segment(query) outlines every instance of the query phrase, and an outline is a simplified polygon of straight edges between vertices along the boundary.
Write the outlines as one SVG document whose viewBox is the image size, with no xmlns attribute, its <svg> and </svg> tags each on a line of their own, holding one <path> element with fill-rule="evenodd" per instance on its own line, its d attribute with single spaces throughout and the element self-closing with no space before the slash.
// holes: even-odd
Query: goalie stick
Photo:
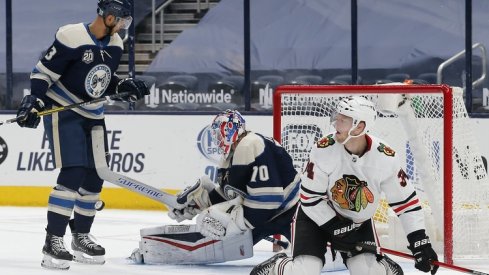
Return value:
<svg viewBox="0 0 489 275">
<path fill-rule="evenodd" d="M 160 202 L 173 208 L 177 208 L 178 204 L 175 196 L 162 191 L 133 179 L 119 174 L 112 171 L 107 167 L 106 159 L 104 154 L 105 150 L 104 145 L 104 132 L 102 126 L 95 126 L 92 130 L 92 147 L 95 165 L 98 175 L 104 180 L 119 186 L 140 194 L 149 198 Z M 290 243 L 268 236 L 263 238 L 264 239 L 282 247 L 283 249 L 287 249 Z M 104 205 L 103 201 L 99 201 Z M 102 210 L 103 206 L 99 209 Z"/>
<path fill-rule="evenodd" d="M 356 248 L 360 251 L 364 250 L 380 254 L 380 253 L 384 253 L 393 255 L 405 258 L 414 260 L 415 259 L 412 255 L 398 251 L 372 245 L 365 244 L 363 243 L 359 243 Z M 489 273 L 486 273 L 458 266 L 437 261 L 432 261 L 431 263 L 438 266 L 457 271 L 464 273 L 470 274 L 485 275 L 489 275 Z"/>
<path fill-rule="evenodd" d="M 100 178 L 104 180 L 142 195 L 162 203 L 176 209 L 178 205 L 176 201 L 176 197 L 153 187 L 123 175 L 113 172 L 108 168 L 105 156 L 104 137 L 104 132 L 102 126 L 95 126 L 92 130 L 91 134 L 92 136 L 92 147 L 96 171 Z"/>
<path fill-rule="evenodd" d="M 115 99 L 121 98 L 130 94 L 129 92 L 124 92 L 122 93 L 114 94 L 112 95 L 88 101 L 76 103 L 65 106 L 61 106 L 46 110 L 36 113 L 39 117 L 59 112 L 76 108 L 81 107 L 92 104 L 108 101 Z M 17 122 L 18 118 L 19 117 L 15 117 L 15 118 L 8 119 L 3 121 L 0 121 L 0 126 L 5 124 L 9 124 Z"/>
</svg>

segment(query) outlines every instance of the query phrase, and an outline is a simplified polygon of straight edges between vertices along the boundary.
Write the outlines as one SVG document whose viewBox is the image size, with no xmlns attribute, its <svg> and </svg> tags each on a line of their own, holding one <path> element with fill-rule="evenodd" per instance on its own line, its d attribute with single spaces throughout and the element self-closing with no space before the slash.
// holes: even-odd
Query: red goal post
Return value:
<svg viewBox="0 0 489 275">
<path fill-rule="evenodd" d="M 435 239 L 439 240 L 438 251 L 443 253 L 446 261 L 450 263 L 455 255 L 459 258 L 484 249 L 483 254 L 488 256 L 489 236 L 487 230 L 489 223 L 488 205 L 489 185 L 486 172 L 483 166 L 476 143 L 471 136 L 470 121 L 466 112 L 461 89 L 442 85 L 353 85 L 331 86 L 286 85 L 276 88 L 273 100 L 273 135 L 291 155 L 298 170 L 303 170 L 311 146 L 321 137 L 328 133 L 329 117 L 340 98 L 352 95 L 361 95 L 367 97 L 377 105 L 379 118 L 371 134 L 383 139 L 402 155 L 407 173 L 414 185 L 426 211 L 428 233 Z M 405 235 L 400 233 L 400 226 L 388 208 L 386 203 L 382 203 L 374 218 L 378 227 L 384 227 L 384 241 L 395 239 L 391 245 L 402 245 L 398 249 L 405 248 Z"/>
</svg>

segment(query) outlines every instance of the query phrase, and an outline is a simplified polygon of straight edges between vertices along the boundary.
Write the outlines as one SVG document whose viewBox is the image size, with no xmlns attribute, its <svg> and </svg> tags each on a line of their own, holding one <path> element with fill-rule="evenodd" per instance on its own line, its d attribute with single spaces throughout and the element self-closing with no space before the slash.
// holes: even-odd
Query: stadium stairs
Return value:
<svg viewBox="0 0 489 275">
<path fill-rule="evenodd" d="M 144 20 L 136 26 L 135 51 L 135 70 L 137 75 L 144 73 L 158 52 L 160 50 L 167 46 L 182 32 L 197 25 L 200 20 L 208 10 L 218 4 L 220 0 L 200 0 L 200 14 L 199 11 L 199 0 L 175 0 L 165 9 L 164 20 L 164 25 L 163 44 L 160 40 L 160 31 L 159 16 L 156 17 L 156 52 L 152 54 L 152 27 L 151 29 L 152 14 L 147 15 Z M 124 53 L 118 70 L 118 74 L 123 77 L 128 75 L 129 67 L 129 56 L 126 44 Z"/>
</svg>

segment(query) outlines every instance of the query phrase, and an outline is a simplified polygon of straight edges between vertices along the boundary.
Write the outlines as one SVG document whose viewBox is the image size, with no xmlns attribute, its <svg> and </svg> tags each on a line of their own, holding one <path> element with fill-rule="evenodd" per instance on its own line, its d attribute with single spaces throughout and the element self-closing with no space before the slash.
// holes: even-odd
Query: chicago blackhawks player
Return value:
<svg viewBox="0 0 489 275">
<path fill-rule="evenodd" d="M 319 274 L 325 262 L 326 243 L 330 243 L 333 250 L 338 250 L 351 274 L 403 274 L 401 267 L 385 255 L 377 255 L 370 252 L 359 250 L 357 244 L 379 245 L 373 222 L 373 217 L 383 192 L 390 206 L 399 217 L 409 242 L 409 247 L 415 258 L 415 268 L 434 275 L 439 267 L 430 265 L 431 260 L 437 260 L 437 255 L 431 246 L 429 238 L 425 233 L 424 218 L 416 192 L 402 169 L 395 151 L 383 141 L 368 134 L 378 116 L 373 103 L 362 97 L 347 97 L 340 101 L 333 119 L 336 132 L 332 133 L 321 139 L 311 151 L 309 162 L 302 176 L 299 206 L 293 226 L 293 259 L 282 253 L 278 254 L 254 268 L 250 274 L 294 274 Z"/>
</svg>

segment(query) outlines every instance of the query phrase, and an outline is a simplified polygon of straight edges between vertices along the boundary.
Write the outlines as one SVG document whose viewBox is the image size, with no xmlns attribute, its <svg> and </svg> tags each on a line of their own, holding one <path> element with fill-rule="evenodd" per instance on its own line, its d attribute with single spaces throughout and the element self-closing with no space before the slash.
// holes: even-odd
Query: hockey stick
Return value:
<svg viewBox="0 0 489 275">
<path fill-rule="evenodd" d="M 384 253 L 393 255 L 405 258 L 414 260 L 415 259 L 412 255 L 405 253 L 385 248 L 375 246 L 361 243 L 360 243 L 358 244 L 357 245 L 357 250 L 364 250 L 376 253 Z M 438 266 L 457 271 L 469 274 L 485 275 L 489 275 L 489 273 L 485 273 L 483 272 L 477 271 L 463 267 L 458 266 L 437 261 L 432 261 L 431 263 Z"/>
<path fill-rule="evenodd" d="M 269 236 L 265 237 L 264 236 L 264 240 L 266 240 L 270 242 L 283 248 L 283 249 L 287 249 L 289 245 L 289 242 L 283 241 L 280 240 Z"/>
<path fill-rule="evenodd" d="M 162 191 L 138 181 L 112 171 L 108 168 L 105 156 L 104 137 L 104 132 L 102 126 L 95 126 L 92 130 L 92 147 L 95 165 L 97 173 L 101 179 L 130 190 L 174 208 L 178 206 L 175 196 Z"/>
<path fill-rule="evenodd" d="M 122 93 L 114 94 L 112 95 L 88 101 L 76 103 L 69 105 L 65 106 L 61 106 L 46 110 L 37 113 L 38 117 L 48 115 L 59 112 L 76 108 L 86 106 L 92 104 L 103 102 L 115 99 L 121 98 L 130 94 L 129 92 L 124 92 Z M 14 123 L 18 121 L 18 117 L 16 117 L 4 121 L 0 121 L 0 126 L 5 124 L 9 124 Z"/>
</svg>

